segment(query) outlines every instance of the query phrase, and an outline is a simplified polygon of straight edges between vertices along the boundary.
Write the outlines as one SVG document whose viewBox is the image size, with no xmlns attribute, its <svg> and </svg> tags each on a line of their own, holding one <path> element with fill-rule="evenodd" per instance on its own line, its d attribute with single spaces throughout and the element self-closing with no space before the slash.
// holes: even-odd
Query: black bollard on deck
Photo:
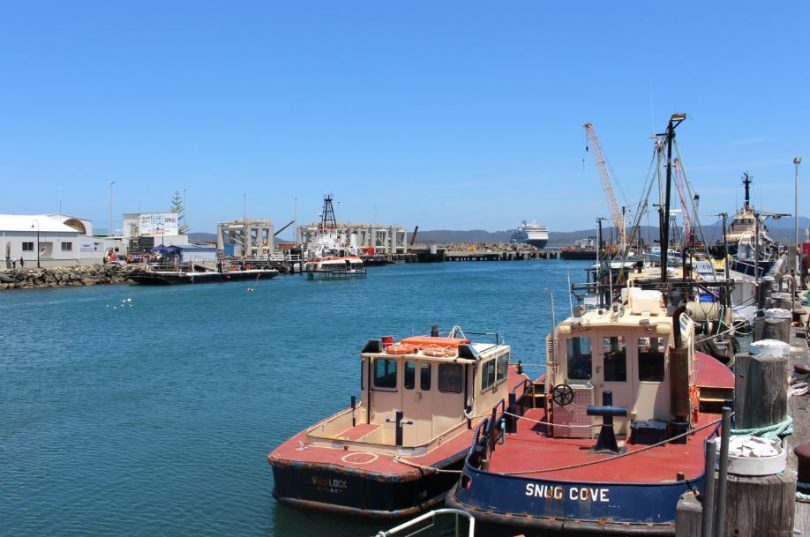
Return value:
<svg viewBox="0 0 810 537">
<path fill-rule="evenodd" d="M 612 406 L 612 391 L 606 389 L 603 393 L 603 403 L 601 406 L 593 405 L 588 405 L 586 414 L 590 416 L 602 416 L 603 422 L 598 438 L 595 451 L 609 450 L 615 452 L 619 451 L 613 427 L 613 416 L 627 416 L 627 408 L 620 406 Z"/>
</svg>

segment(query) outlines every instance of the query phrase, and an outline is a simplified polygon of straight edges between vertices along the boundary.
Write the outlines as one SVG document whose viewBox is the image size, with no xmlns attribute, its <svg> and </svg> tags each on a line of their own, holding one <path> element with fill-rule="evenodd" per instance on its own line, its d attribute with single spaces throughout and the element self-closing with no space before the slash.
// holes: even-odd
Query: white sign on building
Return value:
<svg viewBox="0 0 810 537">
<path fill-rule="evenodd" d="M 149 236 L 153 237 L 168 236 L 174 236 L 178 235 L 179 226 L 177 213 L 166 212 L 164 213 L 150 213 L 128 214 L 124 214 L 124 238 Z"/>
</svg>

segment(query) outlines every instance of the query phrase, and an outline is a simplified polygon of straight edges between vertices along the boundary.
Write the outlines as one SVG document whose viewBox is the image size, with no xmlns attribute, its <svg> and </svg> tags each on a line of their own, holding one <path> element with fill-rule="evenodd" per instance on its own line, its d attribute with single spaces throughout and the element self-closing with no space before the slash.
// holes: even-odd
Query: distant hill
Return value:
<svg viewBox="0 0 810 537">
<path fill-rule="evenodd" d="M 483 230 L 470 230 L 466 231 L 444 230 L 419 230 L 416 238 L 416 242 L 425 244 L 448 243 L 501 243 L 508 242 L 511 234 L 509 231 L 502 231 L 490 232 Z"/>
<path fill-rule="evenodd" d="M 508 243 L 511 235 L 512 231 L 493 231 L 479 230 L 419 230 L 416 239 L 416 243 L 427 244 L 468 243 Z M 596 229 L 586 229 L 574 231 L 564 232 L 550 231 L 548 247 L 559 247 L 571 245 L 577 240 L 586 239 L 590 237 L 596 237 Z M 794 218 L 782 218 L 778 220 L 768 220 L 767 227 L 772 237 L 779 241 L 788 242 L 793 241 L 794 225 Z M 717 222 L 703 226 L 703 236 L 708 243 L 714 243 L 722 240 L 721 222 Z M 658 226 L 640 226 L 640 236 L 645 242 L 658 241 Z M 196 243 L 217 241 L 214 233 L 195 232 L 189 234 L 189 241 Z M 799 221 L 800 239 L 806 238 L 805 232 L 810 226 L 810 218 L 801 217 Z M 615 239 L 615 230 L 607 225 L 603 228 L 604 240 L 608 242 Z M 673 230 L 673 234 L 677 235 L 678 231 Z"/>
<path fill-rule="evenodd" d="M 189 242 L 193 243 L 197 243 L 216 242 L 216 233 L 194 232 L 189 234 Z"/>
</svg>

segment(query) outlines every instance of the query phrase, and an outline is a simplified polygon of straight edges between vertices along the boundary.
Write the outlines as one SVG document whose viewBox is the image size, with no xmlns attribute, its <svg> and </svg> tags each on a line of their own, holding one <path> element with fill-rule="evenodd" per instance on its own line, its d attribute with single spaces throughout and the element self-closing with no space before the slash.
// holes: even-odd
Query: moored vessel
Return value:
<svg viewBox="0 0 810 537">
<path fill-rule="evenodd" d="M 352 398 L 349 407 L 303 430 L 277 447 L 268 457 L 274 476 L 274 496 L 279 502 L 295 506 L 370 517 L 393 518 L 412 515 L 431 508 L 442 501 L 447 491 L 458 478 L 458 471 L 477 427 L 485 417 L 504 409 L 510 397 L 514 400 L 521 398 L 528 380 L 509 360 L 511 349 L 494 333 L 492 342 L 472 342 L 455 326 L 447 337 L 440 337 L 435 329 L 430 335 L 405 338 L 398 342 L 389 336 L 369 341 L 361 351 L 361 401 Z"/>
<path fill-rule="evenodd" d="M 546 245 L 549 239 L 549 234 L 547 228 L 534 222 L 529 222 L 524 220 L 518 228 L 514 230 L 510 238 L 510 242 L 515 243 L 524 243 L 530 245 L 542 250 Z"/>
<path fill-rule="evenodd" d="M 677 502 L 682 493 L 703 487 L 706 441 L 718 434 L 720 415 L 717 403 L 731 400 L 735 376 L 715 358 L 694 351 L 694 324 L 682 307 L 669 315 L 660 292 L 628 288 L 620 307 L 586 312 L 560 322 L 548 339 L 548 372 L 535 382 L 540 404 L 522 414 L 503 412 L 479 426 L 464 465 L 462 477 L 446 500 L 451 507 L 465 509 L 481 520 L 542 530 L 628 534 L 674 534 Z"/>
<path fill-rule="evenodd" d="M 367 273 L 363 261 L 359 256 L 350 255 L 348 256 L 329 256 L 313 259 L 308 261 L 304 264 L 303 271 L 309 280 L 340 280 L 366 278 Z"/>
<path fill-rule="evenodd" d="M 278 270 L 267 268 L 259 269 L 229 270 L 192 270 L 188 271 L 178 270 L 138 270 L 128 275 L 129 279 L 138 284 L 151 285 L 164 285 L 210 283 L 217 283 L 235 281 L 253 281 L 271 279 L 279 274 Z"/>
<path fill-rule="evenodd" d="M 594 309 L 573 308 L 570 317 L 556 325 L 546 340 L 547 371 L 532 384 L 531 407 L 523 413 L 506 411 L 486 420 L 478 429 L 463 468 L 462 477 L 446 499 L 451 507 L 463 509 L 482 520 L 506 525 L 576 533 L 674 535 L 678 499 L 686 492 L 704 489 L 707 442 L 720 433 L 721 407 L 733 403 L 734 374 L 718 360 L 695 350 L 695 321 L 690 317 L 688 296 L 703 284 L 684 275 L 681 282 L 669 280 L 667 226 L 660 228 L 660 260 L 657 272 L 632 278 L 614 294 L 611 268 L 606 301 L 603 287 L 597 286 L 598 296 Z M 672 115 L 665 136 L 670 171 L 673 131 L 686 117 L 682 114 Z M 668 172 L 662 222 L 669 222 L 670 205 Z M 643 289 L 632 282 L 653 284 L 655 288 Z"/>
</svg>

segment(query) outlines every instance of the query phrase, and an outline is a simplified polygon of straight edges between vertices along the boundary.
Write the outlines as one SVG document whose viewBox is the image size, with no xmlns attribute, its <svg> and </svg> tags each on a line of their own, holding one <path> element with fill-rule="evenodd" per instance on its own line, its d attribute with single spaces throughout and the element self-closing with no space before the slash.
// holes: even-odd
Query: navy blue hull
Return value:
<svg viewBox="0 0 810 537">
<path fill-rule="evenodd" d="M 317 465 L 294 462 L 284 463 L 274 462 L 273 469 L 275 486 L 272 494 L 279 502 L 294 506 L 375 518 L 398 518 L 413 515 L 429 509 L 443 501 L 448 491 L 458 479 L 458 473 L 436 473 L 428 471 L 398 475 L 380 474 L 331 465 Z M 461 469 L 464 452 L 436 466 L 443 469 Z"/>
<path fill-rule="evenodd" d="M 488 522 L 547 530 L 628 534 L 635 533 L 673 535 L 675 531 L 676 509 L 680 496 L 691 489 L 703 489 L 703 477 L 689 482 L 685 481 L 655 484 L 567 482 L 488 473 L 465 465 L 462 481 L 452 489 L 447 499 L 448 506 L 464 509 Z"/>
</svg>

